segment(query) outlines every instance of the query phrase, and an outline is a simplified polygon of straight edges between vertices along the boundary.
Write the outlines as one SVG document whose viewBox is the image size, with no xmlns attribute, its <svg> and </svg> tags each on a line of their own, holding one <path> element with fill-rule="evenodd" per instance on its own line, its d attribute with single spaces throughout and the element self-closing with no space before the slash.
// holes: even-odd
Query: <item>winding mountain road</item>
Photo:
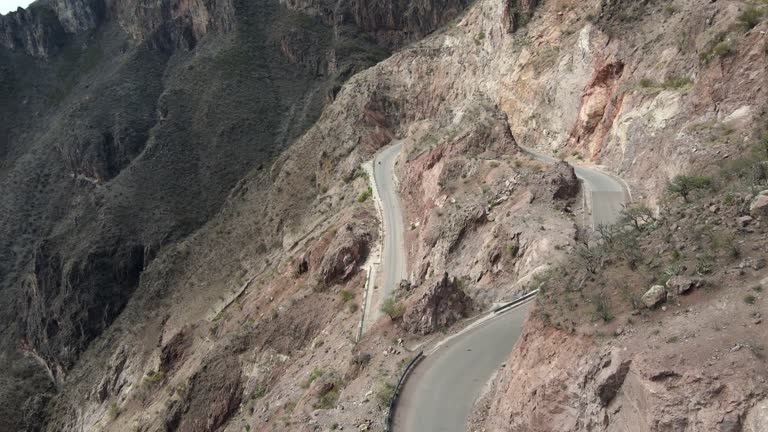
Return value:
<svg viewBox="0 0 768 432">
<path fill-rule="evenodd" d="M 382 300 L 391 295 L 396 286 L 407 277 L 406 255 L 404 239 L 404 229 L 403 215 L 397 190 L 397 182 L 394 172 L 394 166 L 402 146 L 402 142 L 397 142 L 378 153 L 373 159 L 373 170 L 377 199 L 380 201 L 383 221 L 383 251 L 381 259 L 382 276 L 381 274 L 382 290 L 378 295 L 378 300 L 370 312 L 374 321 L 380 313 L 379 307 Z"/>
<path fill-rule="evenodd" d="M 483 388 L 510 353 L 521 332 L 527 308 L 527 302 L 501 313 L 492 315 L 482 322 L 449 339 L 429 353 L 409 377 L 400 397 L 395 414 L 393 429 L 398 432 L 465 432 L 468 417 Z M 384 252 L 382 257 L 384 298 L 390 294 L 395 286 L 406 274 L 403 218 L 397 193 L 393 167 L 401 148 L 399 142 L 379 153 L 374 159 L 374 177 L 382 207 L 384 231 Z M 583 181 L 591 214 L 592 227 L 614 222 L 630 194 L 621 181 L 595 168 L 584 166 L 575 166 L 576 175 Z M 532 157 L 550 163 L 558 160 L 529 149 L 523 149 Z"/>
<path fill-rule="evenodd" d="M 594 228 L 602 224 L 606 225 L 615 223 L 625 203 L 631 199 L 628 189 L 622 181 L 594 167 L 583 165 L 573 165 L 577 177 L 582 180 L 586 189 L 585 193 L 591 214 L 592 227 Z M 536 159 L 549 163 L 557 163 L 559 160 L 528 148 L 523 148 L 524 152 Z"/>
</svg>

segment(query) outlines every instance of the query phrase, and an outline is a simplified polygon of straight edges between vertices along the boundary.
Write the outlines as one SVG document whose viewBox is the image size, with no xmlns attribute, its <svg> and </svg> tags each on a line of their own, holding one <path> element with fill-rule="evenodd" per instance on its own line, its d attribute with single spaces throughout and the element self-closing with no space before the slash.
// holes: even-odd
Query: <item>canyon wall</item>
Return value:
<svg viewBox="0 0 768 432">
<path fill-rule="evenodd" d="M 0 183 L 0 271 L 3 295 L 0 320 L 14 324 L 2 332 L 0 391 L 2 427 L 55 430 L 310 430 L 335 424 L 381 430 L 384 405 L 369 391 L 384 394 L 407 353 L 397 339 L 416 340 L 395 320 L 383 317 L 362 341 L 355 341 L 364 276 L 360 270 L 379 236 L 377 218 L 360 165 L 393 139 L 403 139 L 404 149 L 396 169 L 407 214 L 410 291 L 401 299 L 410 308 L 433 304 L 429 291 L 448 272 L 462 310 L 449 321 L 468 314 L 466 295 L 478 309 L 511 297 L 527 287 L 515 282 L 537 269 L 566 259 L 575 247 L 579 189 L 569 166 L 540 164 L 524 156 L 518 146 L 537 148 L 573 162 L 599 164 L 628 181 L 635 198 L 656 207 L 668 178 L 687 171 L 710 172 L 714 163 L 745 152 L 765 118 L 766 84 L 765 20 L 748 29 L 737 26 L 742 2 L 543 1 L 413 2 L 260 1 L 46 2 L 0 18 L 0 114 Z M 490 428 L 517 430 L 591 424 L 572 412 L 584 409 L 618 427 L 631 421 L 605 407 L 605 398 L 638 405 L 644 394 L 622 396 L 610 383 L 638 378 L 628 390 L 651 386 L 654 370 L 599 347 L 592 338 L 531 323 L 511 358 L 520 374 L 501 375 L 488 406 Z M 727 387 L 742 420 L 756 400 Z M 512 389 L 521 383 L 541 390 L 525 402 Z M 429 333 L 452 323 L 438 317 L 414 333 Z M 605 375 L 608 385 L 572 381 L 583 373 L 595 378 Z M 533 404 L 551 416 L 517 416 Z M 642 405 L 625 415 L 652 415 Z M 663 374 L 656 381 L 681 382 Z"/>
</svg>

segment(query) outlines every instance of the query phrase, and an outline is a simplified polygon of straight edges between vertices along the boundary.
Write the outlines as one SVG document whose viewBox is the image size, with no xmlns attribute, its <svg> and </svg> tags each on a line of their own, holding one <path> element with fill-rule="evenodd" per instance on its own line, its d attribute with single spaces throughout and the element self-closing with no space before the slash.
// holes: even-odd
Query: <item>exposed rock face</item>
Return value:
<svg viewBox="0 0 768 432">
<path fill-rule="evenodd" d="M 50 50 L 62 45 L 65 31 L 54 12 L 44 6 L 39 7 L 31 7 L 26 10 L 22 9 L 0 17 L 0 44 L 8 49 L 24 51 L 32 55 L 42 57 L 47 56 Z"/>
<path fill-rule="evenodd" d="M 577 122 L 572 129 L 568 144 L 577 148 L 588 150 L 591 157 L 597 154 L 602 148 L 607 135 L 614 122 L 615 118 L 619 113 L 623 99 L 623 95 L 615 95 L 624 67 L 622 62 L 618 61 L 605 64 L 594 73 L 582 95 L 581 106 Z"/>
<path fill-rule="evenodd" d="M 96 28 L 104 17 L 107 8 L 108 1 L 102 0 L 49 0 L 47 3 L 55 12 L 58 19 L 64 29 L 68 33 L 78 33 Z"/>
<path fill-rule="evenodd" d="M 73 365 L 80 351 L 109 325 L 121 311 L 137 284 L 145 263 L 144 247 L 140 245 L 123 245 L 91 252 L 81 261 L 70 261 L 59 255 L 51 243 L 45 243 L 36 250 L 32 274 L 23 282 L 24 297 L 21 303 L 21 324 L 23 331 L 22 336 L 36 353 L 47 362 L 56 380 L 62 379 L 65 371 Z"/>
<path fill-rule="evenodd" d="M 631 365 L 631 360 L 621 359 L 620 355 L 617 351 L 613 351 L 608 359 L 607 357 L 601 366 L 602 370 L 594 377 L 596 384 L 595 392 L 603 406 L 607 406 L 615 397 L 624 383 L 626 377 Z"/>
<path fill-rule="evenodd" d="M 347 280 L 358 268 L 366 260 L 369 250 L 370 234 L 360 226 L 356 224 L 348 224 L 344 228 L 339 230 L 330 245 L 321 263 L 320 272 L 322 280 L 327 286 Z"/>
<path fill-rule="evenodd" d="M 364 0 L 345 0 L 338 2 L 323 0 L 308 1 L 302 0 L 281 0 L 287 7 L 317 16 L 341 31 L 348 25 L 353 24 L 376 39 L 380 44 L 389 48 L 397 48 L 409 42 L 423 37 L 459 14 L 470 2 L 466 0 L 419 0 L 413 1 L 391 0 L 372 2 Z"/>
<path fill-rule="evenodd" d="M 230 0 L 213 1 L 209 0 L 163 0 L 150 6 L 141 0 L 117 2 L 113 6 L 115 11 L 116 19 L 125 30 L 138 41 L 148 40 L 150 45 L 158 49 L 169 50 L 177 48 L 189 49 L 194 48 L 200 39 L 210 31 L 216 31 L 225 32 L 233 30 L 235 25 L 234 6 Z"/>
<path fill-rule="evenodd" d="M 764 401 L 765 385 L 754 382 L 751 372 L 764 369 L 763 362 L 727 350 L 716 363 L 724 368 L 709 366 L 714 361 L 701 352 L 711 352 L 711 341 L 703 342 L 710 350 L 696 347 L 695 352 L 681 354 L 679 345 L 662 347 L 664 354 L 659 356 L 657 342 L 649 341 L 647 334 L 621 341 L 609 347 L 599 347 L 586 338 L 536 323 L 536 318 L 530 316 L 523 334 L 491 392 L 497 392 L 481 426 L 489 430 L 508 432 L 521 431 L 543 432 L 556 430 L 565 432 L 606 431 L 648 432 L 708 430 L 741 430 L 758 431 L 765 423 L 765 402 L 758 402 L 753 408 L 751 400 Z M 728 366 L 733 360 L 750 363 L 745 371 L 730 370 Z M 729 336 L 724 336 L 715 343 L 733 345 Z M 692 329 L 697 324 L 683 324 L 689 317 L 674 320 Z M 691 403 L 698 407 L 694 412 L 689 409 Z M 520 395 L 521 387 L 527 390 Z"/>
<path fill-rule="evenodd" d="M 236 357 L 230 354 L 221 354 L 205 362 L 207 366 L 191 378 L 188 389 L 181 400 L 174 401 L 168 409 L 165 423 L 168 431 L 191 432 L 210 432 L 218 430 L 226 421 L 234 410 L 239 406 L 242 395 L 241 369 Z"/>
<path fill-rule="evenodd" d="M 442 278 L 424 293 L 421 298 L 408 308 L 403 318 L 403 327 L 411 333 L 425 335 L 446 327 L 467 316 L 472 308 L 472 301 L 459 286 L 456 278 L 449 278 L 446 272 Z"/>
<path fill-rule="evenodd" d="M 151 4 L 144 1 L 78 0 L 47 0 L 0 18 L 0 45 L 13 50 L 21 50 L 35 56 L 46 57 L 66 42 L 67 37 L 97 28 L 106 20 L 114 20 L 138 42 L 149 40 L 149 45 L 157 49 L 170 50 L 177 48 L 192 49 L 209 30 L 231 31 L 235 26 L 234 7 L 231 1 L 177 0 L 164 0 Z"/>
<path fill-rule="evenodd" d="M 502 27 L 507 33 L 513 33 L 517 30 L 525 25 L 530 19 L 535 9 L 539 2 L 539 0 L 505 0 L 506 4 L 504 8 L 503 8 L 501 21 Z"/>
<path fill-rule="evenodd" d="M 184 328 L 173 336 L 162 348 L 160 358 L 160 371 L 166 373 L 178 367 L 184 360 L 191 345 L 191 336 L 189 328 Z"/>
<path fill-rule="evenodd" d="M 130 383 L 130 378 L 127 370 L 129 354 L 129 350 L 125 347 L 121 347 L 115 351 L 109 360 L 108 366 L 102 378 L 93 390 L 91 397 L 101 402 L 105 401 L 110 396 L 118 395 L 123 388 Z"/>
</svg>

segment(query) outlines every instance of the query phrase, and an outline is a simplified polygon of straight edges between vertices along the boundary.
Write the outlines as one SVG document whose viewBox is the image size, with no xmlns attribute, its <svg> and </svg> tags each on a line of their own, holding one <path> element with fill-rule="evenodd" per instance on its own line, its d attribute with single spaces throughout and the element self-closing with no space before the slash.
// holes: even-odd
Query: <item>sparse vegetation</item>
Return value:
<svg viewBox="0 0 768 432">
<path fill-rule="evenodd" d="M 697 258 L 696 269 L 696 273 L 700 275 L 706 275 L 711 273 L 713 269 L 713 259 L 710 255 L 705 255 Z"/>
<path fill-rule="evenodd" d="M 340 383 L 334 383 L 331 389 L 319 396 L 318 400 L 313 405 L 313 409 L 331 409 L 335 407 L 338 401 L 340 393 Z"/>
<path fill-rule="evenodd" d="M 390 317 L 390 319 L 395 320 L 400 319 L 404 315 L 405 311 L 405 306 L 401 302 L 397 301 L 394 297 L 390 296 L 385 299 L 381 307 L 381 311 Z"/>
<path fill-rule="evenodd" d="M 378 385 L 375 392 L 375 396 L 378 403 L 382 408 L 388 406 L 393 396 L 396 389 L 395 385 L 388 381 L 382 380 Z"/>
<path fill-rule="evenodd" d="M 730 39 L 725 39 L 715 44 L 700 54 L 700 59 L 706 63 L 716 58 L 725 57 L 730 55 L 734 53 L 734 52 Z"/>
<path fill-rule="evenodd" d="M 639 81 L 639 86 L 646 89 L 665 90 L 679 90 L 683 91 L 690 90 L 693 86 L 693 81 L 690 77 L 684 76 L 675 76 L 669 78 L 663 82 L 659 83 L 649 78 L 644 78 Z"/>
<path fill-rule="evenodd" d="M 258 384 L 260 385 L 257 385 L 252 394 L 252 399 L 259 399 L 265 396 L 267 392 L 268 391 L 266 386 L 262 384 Z"/>
<path fill-rule="evenodd" d="M 761 21 L 765 14 L 762 10 L 753 5 L 749 5 L 738 15 L 737 19 L 737 23 L 742 30 L 748 31 L 755 27 Z"/>
<path fill-rule="evenodd" d="M 710 177 L 693 175 L 694 176 L 684 175 L 676 175 L 667 186 L 667 191 L 673 194 L 679 195 L 681 197 L 687 202 L 689 201 L 689 197 L 692 192 L 696 190 L 709 189 L 712 185 L 712 180 Z"/>
<path fill-rule="evenodd" d="M 372 194 L 372 188 L 369 186 L 366 190 L 360 193 L 357 197 L 357 201 L 361 203 L 365 202 Z"/>
<path fill-rule="evenodd" d="M 160 371 L 151 370 L 146 373 L 144 378 L 142 382 L 143 387 L 147 388 L 151 387 L 160 382 L 164 379 L 164 372 Z"/>
<path fill-rule="evenodd" d="M 749 305 L 754 305 L 756 302 L 757 298 L 755 295 L 749 294 L 744 297 L 744 302 Z"/>
<path fill-rule="evenodd" d="M 315 367 L 310 373 L 308 377 L 303 381 L 301 382 L 300 386 L 303 390 L 309 388 L 312 383 L 317 379 L 323 375 L 324 371 L 321 369 L 317 367 Z"/>
<path fill-rule="evenodd" d="M 340 297 L 342 302 L 345 303 L 351 301 L 354 297 L 354 293 L 348 290 L 341 290 L 340 293 Z"/>
<path fill-rule="evenodd" d="M 107 415 L 110 420 L 113 420 L 117 418 L 120 414 L 120 409 L 117 404 L 116 402 L 111 402 L 108 407 L 107 410 Z"/>
<path fill-rule="evenodd" d="M 610 305 L 607 299 L 602 295 L 597 295 L 593 297 L 594 313 L 595 319 L 600 319 L 604 322 L 609 322 L 615 318 L 611 310 Z"/>
</svg>

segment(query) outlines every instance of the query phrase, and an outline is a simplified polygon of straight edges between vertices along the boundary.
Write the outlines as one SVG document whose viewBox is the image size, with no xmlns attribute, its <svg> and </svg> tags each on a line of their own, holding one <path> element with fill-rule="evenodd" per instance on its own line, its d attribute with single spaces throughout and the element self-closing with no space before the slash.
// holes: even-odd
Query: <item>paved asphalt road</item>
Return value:
<svg viewBox="0 0 768 432">
<path fill-rule="evenodd" d="M 508 356 L 520 334 L 527 306 L 520 306 L 455 337 L 435 352 L 427 356 L 410 375 L 399 400 L 395 416 L 394 432 L 465 432 L 467 419 L 478 396 L 490 378 Z M 592 208 L 592 225 L 615 222 L 625 201 L 625 190 L 620 181 L 595 169 L 584 166 L 576 166 L 576 175 L 584 181 Z M 556 159 L 527 150 L 536 159 L 556 163 Z"/>
<path fill-rule="evenodd" d="M 583 181 L 587 190 L 588 200 L 592 215 L 592 224 L 593 228 L 603 224 L 612 224 L 616 221 L 625 202 L 628 193 L 622 183 L 615 178 L 597 169 L 586 166 L 574 165 L 575 173 L 577 177 Z M 524 151 L 536 159 L 550 163 L 557 163 L 559 160 L 543 154 L 531 149 L 523 148 Z"/>
<path fill-rule="evenodd" d="M 384 243 L 381 267 L 383 271 L 382 279 L 383 283 L 383 299 L 390 295 L 395 287 L 407 276 L 406 257 L 404 242 L 404 225 L 400 202 L 396 189 L 394 174 L 394 165 L 402 146 L 401 142 L 397 142 L 379 153 L 374 159 L 374 179 L 381 199 L 383 211 Z M 372 312 L 378 314 L 378 310 Z"/>
<path fill-rule="evenodd" d="M 504 313 L 479 325 L 452 339 L 429 355 L 417 366 L 409 377 L 398 403 L 393 430 L 400 432 L 466 432 L 466 418 L 471 411 L 475 401 L 491 376 L 507 358 L 520 334 L 527 309 L 527 303 L 517 308 Z"/>
</svg>

